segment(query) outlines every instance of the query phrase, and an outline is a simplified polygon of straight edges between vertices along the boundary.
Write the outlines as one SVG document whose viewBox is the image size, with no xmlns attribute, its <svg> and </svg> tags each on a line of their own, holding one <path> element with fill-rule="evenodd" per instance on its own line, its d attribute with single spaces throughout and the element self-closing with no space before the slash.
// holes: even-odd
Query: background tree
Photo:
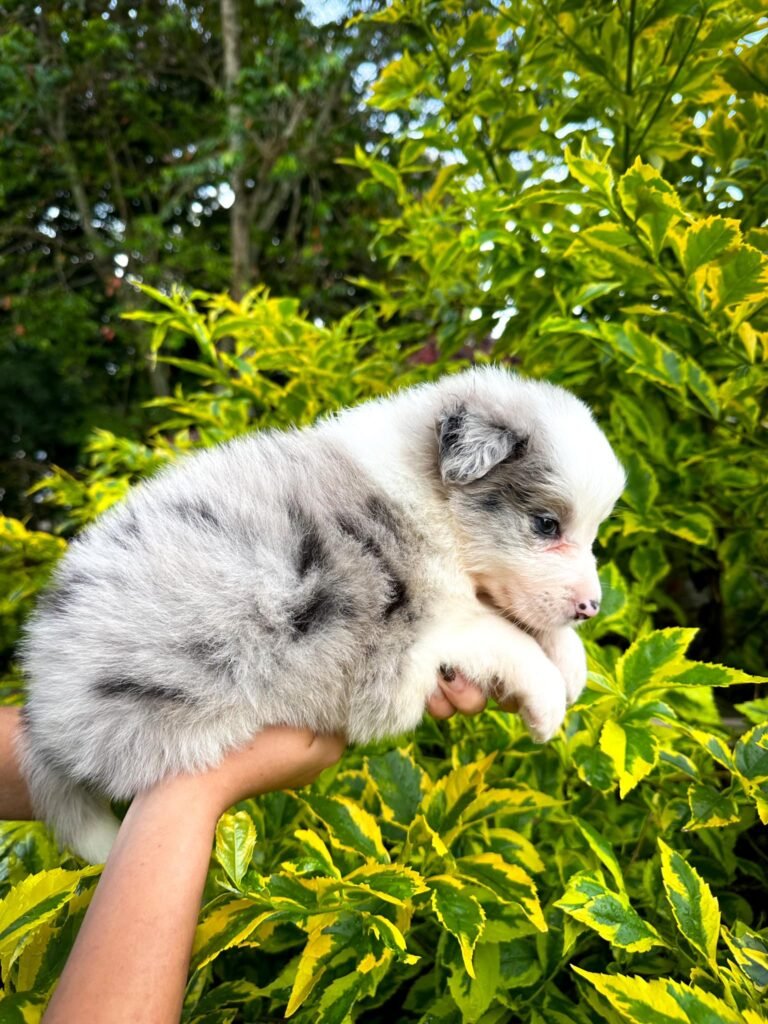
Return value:
<svg viewBox="0 0 768 1024">
<path fill-rule="evenodd" d="M 128 273 L 163 287 L 182 279 L 208 290 L 263 282 L 279 293 L 298 294 L 317 317 L 328 318 L 349 309 L 357 293 L 344 277 L 351 266 L 376 274 L 366 252 L 376 209 L 354 191 L 355 174 L 335 162 L 354 145 L 374 144 L 385 117 L 362 108 L 361 61 L 371 68 L 386 55 L 385 40 L 374 27 L 345 30 L 340 22 L 315 25 L 299 1 L 233 5 L 224 42 L 222 17 L 228 7 L 217 3 L 95 2 L 35 6 L 10 0 L 0 7 L 0 277 L 0 454 L 5 470 L 4 509 L 34 515 L 37 509 L 22 497 L 48 460 L 70 468 L 90 427 L 140 430 L 149 422 L 140 400 L 169 391 L 167 368 L 148 363 L 143 337 L 119 318 L 141 299 L 124 284 Z M 230 222 L 237 242 L 230 246 Z"/>
</svg>

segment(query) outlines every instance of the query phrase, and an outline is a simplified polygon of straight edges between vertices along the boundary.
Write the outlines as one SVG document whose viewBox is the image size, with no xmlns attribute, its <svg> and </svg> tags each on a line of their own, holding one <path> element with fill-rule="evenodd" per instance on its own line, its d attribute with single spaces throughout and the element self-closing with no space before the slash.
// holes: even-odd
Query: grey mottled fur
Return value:
<svg viewBox="0 0 768 1024">
<path fill-rule="evenodd" d="M 514 396 L 522 386 L 536 397 L 538 387 L 500 371 L 466 373 L 373 405 L 379 411 L 395 405 L 399 435 L 410 440 L 391 455 L 405 480 L 409 472 L 418 483 L 409 499 L 408 481 L 388 488 L 386 471 L 363 465 L 343 439 L 370 415 L 366 405 L 307 430 L 252 435 L 184 459 L 142 485 L 73 542 L 27 627 L 22 656 L 29 683 L 21 756 L 36 808 L 55 826 L 59 839 L 95 860 L 106 851 L 115 826 L 105 814 L 103 798 L 127 799 L 171 772 L 204 770 L 267 724 L 301 725 L 321 732 L 341 731 L 360 742 L 415 726 L 421 713 L 401 710 L 405 658 L 434 617 L 443 584 L 430 567 L 449 557 L 451 522 L 503 545 L 510 532 L 524 532 L 529 511 L 566 503 L 558 469 L 531 431 L 532 410 L 517 424 Z M 435 528 L 421 513 L 421 494 L 445 507 L 445 521 Z M 485 380 L 500 394 L 509 381 L 509 408 L 483 402 Z"/>
</svg>

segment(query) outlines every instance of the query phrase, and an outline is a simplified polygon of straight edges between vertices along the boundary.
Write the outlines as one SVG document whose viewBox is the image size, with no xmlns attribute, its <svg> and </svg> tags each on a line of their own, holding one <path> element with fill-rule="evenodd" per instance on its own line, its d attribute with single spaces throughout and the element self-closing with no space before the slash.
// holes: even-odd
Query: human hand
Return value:
<svg viewBox="0 0 768 1024">
<path fill-rule="evenodd" d="M 448 674 L 451 678 L 441 675 L 437 680 L 439 689 L 435 690 L 427 702 L 427 709 L 432 716 L 438 719 L 448 719 L 457 711 L 463 714 L 472 715 L 482 712 L 487 707 L 487 699 L 479 687 L 456 670 L 450 669 Z M 517 698 L 511 697 L 505 700 L 497 698 L 498 707 L 505 712 L 516 713 L 520 710 Z"/>
<path fill-rule="evenodd" d="M 274 790 L 300 788 L 310 783 L 326 768 L 337 762 L 345 749 L 345 740 L 337 735 L 317 735 L 308 729 L 285 727 L 268 727 L 257 734 L 244 746 L 227 754 L 217 766 L 199 774 L 173 776 L 161 781 L 149 792 L 164 799 L 171 795 L 194 799 L 199 810 L 207 809 L 215 818 L 239 800 Z M 144 795 L 135 798 L 140 801 Z"/>
</svg>

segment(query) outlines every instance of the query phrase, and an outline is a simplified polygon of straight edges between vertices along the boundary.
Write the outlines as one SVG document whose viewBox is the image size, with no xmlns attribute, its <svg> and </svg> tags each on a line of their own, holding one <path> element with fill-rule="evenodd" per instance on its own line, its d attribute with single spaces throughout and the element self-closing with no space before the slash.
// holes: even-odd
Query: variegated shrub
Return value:
<svg viewBox="0 0 768 1024">
<path fill-rule="evenodd" d="M 375 15 L 383 32 L 397 25 L 402 48 L 372 89 L 371 102 L 393 116 L 391 145 L 380 152 L 359 151 L 349 160 L 368 171 L 363 190 L 390 190 L 401 212 L 380 222 L 374 254 L 390 268 L 385 282 L 370 282 L 371 301 L 337 324 L 317 324 L 292 301 L 253 291 L 240 302 L 196 292 L 154 293 L 150 348 L 176 375 L 173 395 L 157 400 L 157 430 L 143 441 L 95 433 L 81 475 L 52 472 L 39 489 L 52 517 L 50 535 L 9 520 L 0 522 L 2 644 L 6 651 L 68 537 L 174 454 L 258 427 L 310 422 L 320 413 L 435 374 L 457 359 L 494 357 L 572 387 L 593 405 L 630 471 L 624 506 L 601 534 L 604 599 L 601 616 L 582 627 L 592 655 L 590 684 L 555 742 L 534 746 L 514 717 L 496 712 L 424 726 L 398 744 L 354 751 L 309 790 L 245 801 L 220 820 L 193 956 L 184 1019 L 199 1024 L 290 1019 L 306 1024 L 587 1024 L 768 1023 L 768 698 L 762 694 L 768 587 L 768 448 L 765 443 L 768 337 L 766 140 L 768 132 L 764 6 L 757 0 L 632 0 L 594 5 L 577 0 L 395 1 Z M 95 873 L 58 853 L 42 826 L 0 825 L 0 1022 L 38 1021 L 93 892 Z M 11 667 L 4 698 L 21 701 L 23 682 Z"/>
</svg>

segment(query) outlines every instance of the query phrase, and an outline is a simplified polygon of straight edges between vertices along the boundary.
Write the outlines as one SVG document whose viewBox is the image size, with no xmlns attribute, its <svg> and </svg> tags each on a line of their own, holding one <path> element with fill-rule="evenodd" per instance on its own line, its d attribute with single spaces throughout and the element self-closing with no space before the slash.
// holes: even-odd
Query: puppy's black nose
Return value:
<svg viewBox="0 0 768 1024">
<path fill-rule="evenodd" d="M 599 600 L 593 599 L 587 599 L 579 601 L 574 613 L 574 619 L 581 621 L 590 618 L 597 614 L 600 604 Z"/>
</svg>

